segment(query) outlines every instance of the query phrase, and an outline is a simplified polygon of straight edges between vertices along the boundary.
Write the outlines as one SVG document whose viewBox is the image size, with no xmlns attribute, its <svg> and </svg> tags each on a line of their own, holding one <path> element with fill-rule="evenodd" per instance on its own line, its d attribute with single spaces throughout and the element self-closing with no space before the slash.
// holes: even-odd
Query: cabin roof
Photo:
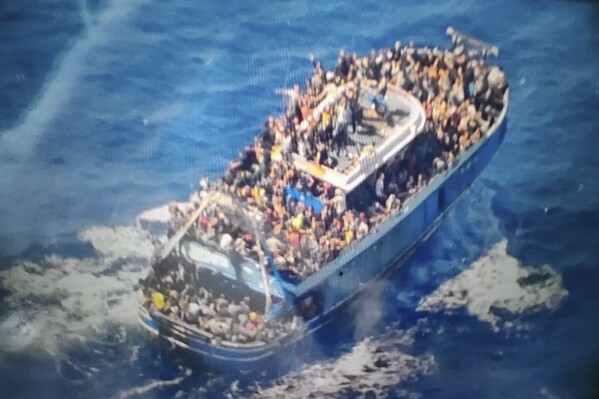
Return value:
<svg viewBox="0 0 599 399">
<path fill-rule="evenodd" d="M 401 89 L 390 86 L 386 97 L 388 110 L 384 118 L 370 117 L 366 116 L 354 133 L 349 134 L 349 143 L 343 153 L 336 155 L 337 163 L 334 169 L 306 159 L 295 153 L 292 158 L 293 165 L 298 169 L 305 172 L 346 192 L 350 192 L 379 168 L 395 156 L 411 142 L 423 129 L 425 121 L 425 114 L 421 104 L 415 97 Z M 332 104 L 344 91 L 340 89 L 331 92 L 315 109 L 317 115 L 321 113 L 327 104 Z M 360 97 L 360 104 L 362 108 L 369 109 L 372 95 L 366 90 Z"/>
</svg>

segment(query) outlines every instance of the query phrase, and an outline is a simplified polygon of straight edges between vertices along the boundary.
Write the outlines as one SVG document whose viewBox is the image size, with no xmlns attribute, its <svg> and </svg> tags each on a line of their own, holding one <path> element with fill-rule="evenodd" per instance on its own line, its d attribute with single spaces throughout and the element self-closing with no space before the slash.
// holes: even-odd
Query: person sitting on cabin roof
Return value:
<svg viewBox="0 0 599 399">
<path fill-rule="evenodd" d="M 352 131 L 356 131 L 356 117 L 357 93 L 364 80 L 384 94 L 387 84 L 399 84 L 422 100 L 426 111 L 427 127 L 423 135 L 430 133 L 439 140 L 444 151 L 440 156 L 430 159 L 434 162 L 428 169 L 410 172 L 411 178 L 409 184 L 405 184 L 405 168 L 401 168 L 397 179 L 392 173 L 387 191 L 384 182 L 377 182 L 378 193 L 377 198 L 383 204 L 388 196 L 404 189 L 410 194 L 425 186 L 429 178 L 451 163 L 462 152 L 466 150 L 487 131 L 503 106 L 501 100 L 507 86 L 504 82 L 503 72 L 499 69 L 487 69 L 482 60 L 471 59 L 471 53 L 458 49 L 454 52 L 426 48 L 416 50 L 411 42 L 406 48 L 397 43 L 392 49 L 374 52 L 372 56 L 359 59 L 355 56 L 345 55 L 339 61 L 339 72 L 330 76 L 345 76 L 345 80 L 351 81 L 344 96 L 340 96 L 338 102 L 327 105 L 323 111 L 305 125 L 300 123 L 316 103 L 309 99 L 310 94 L 301 90 L 298 85 L 294 85 L 293 96 L 298 100 L 288 118 L 279 118 L 280 123 L 270 117 L 266 123 L 262 140 L 257 142 L 255 148 L 248 148 L 225 174 L 225 182 L 239 187 L 252 186 L 243 194 L 254 207 L 276 210 L 273 205 L 259 203 L 270 192 L 282 191 L 283 187 L 264 155 L 273 130 L 274 145 L 280 145 L 282 154 L 298 150 L 309 159 L 316 157 L 317 163 L 334 165 L 334 158 L 330 156 L 332 130 L 342 126 L 338 122 L 347 119 L 352 121 Z M 316 70 L 310 84 L 331 84 L 332 80 L 317 61 L 312 58 Z M 314 193 L 319 197 L 324 192 L 321 184 L 305 186 L 301 178 L 294 177 L 291 185 L 301 189 L 318 190 Z M 289 212 L 294 212 L 293 204 L 286 203 L 278 214 L 281 221 L 290 219 Z M 273 164 L 282 169 L 280 177 L 289 169 L 287 165 L 277 162 Z M 349 108 L 350 112 L 349 119 L 340 112 Z M 350 107 L 345 108 L 338 105 L 347 101 Z M 473 121 L 472 128 L 466 123 L 466 119 Z M 219 226 L 219 237 L 224 231 Z M 337 79 L 336 84 L 341 84 L 342 80 Z M 294 171 L 292 175 L 303 175 Z M 450 134 L 443 130 L 450 128 Z M 257 185 L 265 191 L 257 190 Z"/>
<path fill-rule="evenodd" d="M 351 120 L 350 110 L 346 99 L 343 97 L 337 106 L 336 111 L 336 116 L 334 126 L 332 133 L 333 143 L 333 148 L 337 149 L 338 156 L 340 152 L 347 144 L 347 128 Z"/>
<path fill-rule="evenodd" d="M 214 187 L 230 190 L 235 186 L 242 199 L 261 209 L 283 224 L 293 216 L 302 219 L 293 202 L 282 202 L 282 177 L 291 171 L 287 182 L 318 197 L 333 200 L 331 206 L 325 207 L 320 217 L 310 221 L 308 209 L 301 212 L 304 219 L 296 237 L 290 237 L 295 245 L 289 246 L 283 237 L 273 254 L 278 261 L 284 262 L 287 256 L 289 270 L 302 277 L 317 271 L 319 266 L 333 259 L 354 241 L 365 238 L 371 227 L 402 207 L 397 193 L 406 190 L 408 195 L 424 188 L 430 179 L 443 170 L 489 130 L 503 107 L 503 95 L 507 89 L 502 70 L 488 70 L 482 61 L 470 60 L 468 53 L 458 50 L 456 54 L 428 49 L 415 51 L 410 44 L 406 49 L 397 45 L 390 55 L 379 54 L 372 64 L 366 57 L 367 74 L 361 77 L 362 63 L 352 57 L 346 79 L 359 80 L 373 73 L 380 73 L 380 80 L 373 83 L 382 87 L 381 81 L 384 77 L 410 91 L 425 103 L 427 125 L 422 134 L 437 140 L 442 153 L 432 158 L 430 166 L 416 166 L 409 162 L 402 164 L 398 172 L 389 172 L 390 178 L 389 187 L 386 191 L 384 177 L 375 182 L 375 195 L 386 207 L 375 201 L 368 209 L 369 223 L 367 215 L 362 211 L 357 218 L 347 205 L 338 206 L 336 192 L 331 199 L 325 185 L 311 183 L 286 163 L 275 161 L 268 165 L 264 158 L 265 138 L 253 149 L 240 155 L 240 159 L 227 170 L 223 182 L 215 182 Z M 200 327 L 210 323 L 209 317 L 216 318 L 215 301 L 205 295 L 198 298 L 184 294 L 184 287 L 190 283 L 190 275 L 176 266 L 161 263 L 156 266 L 155 276 L 146 283 L 169 293 L 169 299 L 156 302 L 157 295 L 149 294 L 152 299 L 145 302 L 159 311 L 158 307 L 193 323 L 195 310 L 199 306 L 202 317 L 197 319 Z M 304 105 L 289 119 L 288 128 L 281 126 L 278 140 L 275 130 L 275 143 L 285 152 L 283 140 L 289 140 L 297 149 L 298 141 L 303 139 L 307 157 L 318 157 L 321 164 L 330 158 L 331 137 L 322 140 L 310 131 L 300 131 L 300 118 L 310 111 L 303 106 L 309 102 L 300 91 L 299 98 Z M 212 328 L 224 339 L 235 340 L 239 337 L 230 330 L 239 324 L 232 315 L 236 312 L 236 305 L 230 302 L 226 309 L 221 307 L 224 317 L 213 322 Z M 213 228 L 216 242 L 226 234 L 238 238 L 231 225 L 222 220 L 217 211 Z M 174 207 L 171 219 L 172 224 L 171 233 L 185 222 L 187 212 Z M 328 127 L 343 117 L 334 112 L 318 118 Z M 284 324 L 276 324 L 262 333 L 267 338 L 285 331 Z M 209 215 L 200 215 L 198 226 L 205 230 Z M 316 74 L 326 83 L 326 75 L 323 71 Z M 249 315 L 249 307 L 240 305 L 241 311 Z M 351 109 L 352 93 L 348 90 L 347 95 Z M 413 158 L 408 147 L 406 159 Z M 352 125 L 356 113 L 351 110 Z M 273 124 L 270 118 L 267 124 L 271 130 Z M 166 267 L 166 271 L 159 271 L 161 267 Z"/>
</svg>

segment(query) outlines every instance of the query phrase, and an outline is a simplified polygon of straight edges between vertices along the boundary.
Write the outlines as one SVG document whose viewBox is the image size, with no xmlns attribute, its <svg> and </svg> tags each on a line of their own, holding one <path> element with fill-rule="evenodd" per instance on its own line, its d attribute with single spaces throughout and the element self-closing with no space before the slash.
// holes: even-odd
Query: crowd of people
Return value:
<svg viewBox="0 0 599 399">
<path fill-rule="evenodd" d="M 250 213 L 260 218 L 264 241 L 278 268 L 289 277 L 303 279 L 334 259 L 346 248 L 364 237 L 383 220 L 398 212 L 406 198 L 425 187 L 434 176 L 450 167 L 460 155 L 488 133 L 503 108 L 503 96 L 507 88 L 503 72 L 497 67 L 488 67 L 478 54 L 457 44 L 451 49 L 417 48 L 411 43 L 406 46 L 397 41 L 393 47 L 372 53 L 370 57 L 360 57 L 340 51 L 334 71 L 325 71 L 322 63 L 311 56 L 314 72 L 303 90 L 298 84 L 289 91 L 287 113 L 278 117 L 270 116 L 252 145 L 245 148 L 237 160 L 231 163 L 220 180 L 211 183 L 204 177 L 195 198 L 197 203 L 208 190 L 225 191 L 243 203 Z M 341 190 L 294 167 L 292 160 L 293 154 L 332 168 L 337 165 L 333 153 L 345 152 L 348 139 L 361 124 L 365 113 L 369 112 L 384 116 L 387 85 L 403 89 L 421 101 L 426 117 L 424 131 L 399 155 L 390 161 L 348 196 Z M 249 331 L 284 331 L 287 327 L 265 328 L 260 315 L 251 316 L 243 303 L 224 305 L 223 298 L 195 290 L 194 285 L 187 284 L 183 289 L 170 287 L 164 310 L 202 328 L 240 342 L 251 339 Z M 200 215 L 189 234 L 202 242 L 212 242 L 223 249 L 230 248 L 256 260 L 261 247 L 252 233 L 232 221 L 217 207 Z M 323 206 L 319 211 L 285 193 L 288 186 L 319 199 Z M 190 213 L 173 206 L 171 233 L 183 224 Z M 371 109 L 366 109 L 358 102 L 362 91 L 374 92 Z M 166 274 L 175 283 L 181 265 Z"/>
<path fill-rule="evenodd" d="M 254 144 L 243 151 L 238 160 L 230 164 L 223 177 L 222 187 L 239 198 L 263 217 L 268 246 L 275 258 L 278 267 L 299 278 L 312 274 L 355 241 L 364 237 L 373 226 L 398 210 L 406 197 L 425 187 L 432 177 L 452 164 L 458 156 L 488 132 L 503 107 L 503 95 L 507 87 L 502 70 L 496 67 L 488 68 L 483 59 L 459 45 L 451 50 L 416 48 L 411 43 L 404 47 L 398 41 L 393 48 L 375 52 L 369 57 L 360 58 L 353 54 L 340 53 L 334 71 L 325 71 L 321 62 L 311 57 L 315 72 L 306 83 L 305 91 L 295 84 L 289 99 L 287 113 L 277 118 L 269 117 Z M 333 152 L 343 151 L 348 135 L 356 130 L 366 110 L 357 101 L 361 91 L 374 89 L 377 94 L 372 106 L 377 110 L 384 98 L 388 85 L 394 85 L 409 92 L 421 101 L 426 115 L 425 129 L 405 153 L 390 162 L 364 185 L 367 191 L 374 187 L 376 195 L 369 204 L 355 202 L 349 204 L 344 192 L 295 168 L 291 159 L 293 153 L 327 166 L 335 167 Z M 320 213 L 284 194 L 288 185 L 320 199 L 325 207 Z"/>
<path fill-rule="evenodd" d="M 242 344 L 251 343 L 269 342 L 279 337 L 285 336 L 297 324 L 297 319 L 293 317 L 267 319 L 263 313 L 263 304 L 249 293 L 241 299 L 237 300 L 225 295 L 206 285 L 196 284 L 200 276 L 194 265 L 178 262 L 175 256 L 171 256 L 154 266 L 152 273 L 143 282 L 143 306 L 152 311 L 160 312 L 168 317 L 179 320 L 196 327 L 223 341 Z"/>
</svg>

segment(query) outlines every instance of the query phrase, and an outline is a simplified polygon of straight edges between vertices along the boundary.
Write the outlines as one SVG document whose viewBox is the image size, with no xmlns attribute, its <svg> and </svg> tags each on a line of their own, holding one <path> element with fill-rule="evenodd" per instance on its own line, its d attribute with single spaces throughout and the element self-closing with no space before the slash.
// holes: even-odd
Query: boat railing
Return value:
<svg viewBox="0 0 599 399">
<path fill-rule="evenodd" d="M 412 95 L 403 89 L 393 84 L 389 84 L 388 88 L 405 96 L 419 112 L 413 112 L 406 127 L 411 130 L 411 137 L 422 130 L 426 121 L 421 103 Z M 310 170 L 310 174 L 318 177 L 327 174 L 328 178 L 340 183 L 344 178 L 347 179 L 346 184 L 352 184 L 355 177 L 348 178 L 341 173 L 321 165 L 317 165 L 305 159 L 297 154 L 292 154 L 294 162 L 302 166 L 302 169 Z M 417 193 L 407 198 L 402 207 L 388 216 L 382 221 L 373 226 L 373 232 L 377 231 L 386 223 L 405 212 Z M 336 101 L 345 91 L 345 86 L 333 88 L 327 96 L 317 107 L 321 112 L 325 106 Z M 507 91 L 504 97 L 504 106 L 500 117 L 492 128 L 487 133 L 487 137 L 492 134 L 502 119 L 507 109 Z M 376 148 L 383 148 L 392 144 L 396 145 L 397 135 L 393 135 L 384 139 Z M 273 257 L 269 262 L 272 266 L 274 270 L 272 274 L 280 281 L 282 276 L 274 272 L 279 270 Z M 434 176 L 427 183 L 428 186 L 454 168 L 450 166 L 445 173 L 440 173 Z M 329 264 L 340 258 L 348 249 L 353 249 L 353 244 L 342 252 L 336 259 L 332 260 Z M 457 165 L 462 159 L 468 156 L 464 154 L 457 159 L 454 165 Z M 385 163 L 391 157 L 388 156 L 382 159 Z M 360 156 L 360 161 L 364 162 L 365 155 Z M 265 246 L 262 242 L 261 245 L 264 251 Z M 339 184 L 338 187 L 344 187 L 344 184 Z M 268 283 L 264 282 L 266 288 Z M 323 265 L 321 269 L 328 265 Z"/>
<path fill-rule="evenodd" d="M 456 31 L 453 27 L 449 26 L 446 31 L 447 35 L 451 37 L 455 45 L 468 45 L 469 47 L 481 52 L 482 56 L 485 57 L 488 55 L 498 56 L 499 52 L 499 48 L 495 46 L 482 41 L 472 36 Z"/>
<path fill-rule="evenodd" d="M 205 196 L 200 202 L 197 208 L 189 215 L 187 220 L 169 240 L 159 248 L 153 258 L 152 263 L 158 263 L 165 259 L 181 241 L 191 227 L 201 214 L 208 206 L 215 205 L 219 205 L 232 211 L 236 217 L 241 215 L 249 226 L 253 235 L 258 243 L 262 243 L 260 231 L 256 226 L 255 220 L 249 214 L 249 210 L 241 202 L 230 195 L 217 190 L 207 191 Z M 265 297 L 265 314 L 267 314 L 272 300 L 270 290 L 270 286 L 265 268 L 268 263 L 264 254 L 265 247 L 261 246 L 258 254 L 259 260 L 257 263 L 260 268 Z"/>
<path fill-rule="evenodd" d="M 475 144 L 459 157 L 444 171 L 435 175 L 427 182 L 426 186 L 431 186 L 438 181 L 442 180 L 445 176 L 449 175 L 462 164 L 468 160 L 471 154 L 475 151 L 478 146 Z M 399 209 L 393 213 L 386 219 L 375 226 L 375 231 L 383 227 L 386 223 L 395 224 L 393 220 L 404 213 L 408 212 L 410 208 L 416 204 L 414 203 L 417 199 L 422 190 L 421 190 L 407 197 L 407 198 Z M 494 125 L 489 130 L 485 136 L 478 142 L 482 144 L 486 138 L 492 136 L 503 121 L 507 112 L 509 97 L 509 90 L 507 90 L 503 97 L 504 103 L 502 110 Z"/>
<path fill-rule="evenodd" d="M 425 114 L 421 104 L 413 95 L 398 87 L 389 84 L 390 89 L 404 98 L 408 102 L 410 113 L 408 121 L 394 129 L 393 134 L 389 134 L 378 143 L 369 149 L 365 149 L 350 165 L 341 172 L 305 158 L 296 153 L 291 154 L 294 166 L 321 180 L 326 181 L 346 192 L 350 192 L 379 167 L 384 164 L 391 158 L 396 155 L 411 142 L 418 133 L 423 129 L 425 121 Z M 344 90 L 339 90 L 335 93 L 341 95 Z"/>
<path fill-rule="evenodd" d="M 338 86 L 331 83 L 324 88 L 329 91 L 327 95 L 312 109 L 312 114 L 308 118 L 303 120 L 300 125 L 300 129 L 306 131 L 309 127 L 309 123 L 308 119 L 313 120 L 318 119 L 327 106 L 333 105 L 340 101 L 341 98 L 348 88 L 348 84 Z"/>
<path fill-rule="evenodd" d="M 240 349 L 251 349 L 260 348 L 265 346 L 269 344 L 268 343 L 261 341 L 246 343 L 236 343 L 228 341 L 222 340 L 220 343 L 221 346 L 229 348 Z M 278 345 L 279 343 L 278 341 L 274 341 L 269 345 Z"/>
<path fill-rule="evenodd" d="M 367 236 L 347 247 L 335 258 L 322 266 L 319 271 L 325 274 L 313 274 L 305 278 L 296 291 L 296 295 L 300 297 L 305 293 L 311 290 L 316 283 L 327 276 L 333 273 L 360 253 L 377 242 L 380 237 L 387 232 L 409 213 L 411 209 L 415 208 L 423 199 L 422 194 L 424 190 L 420 190 L 408 197 L 401 207 L 389 215 L 383 220 L 372 227 Z M 504 121 L 507 111 L 509 103 L 509 89 L 504 93 L 503 102 L 503 107 L 499 116 L 484 137 L 458 157 L 454 163 L 447 168 L 447 170 L 432 177 L 427 184 L 427 187 L 438 185 L 456 169 L 464 163 L 467 162 L 470 157 L 483 142 L 495 133 L 498 128 Z"/>
<path fill-rule="evenodd" d="M 167 322 L 171 325 L 190 333 L 190 335 L 194 335 L 200 337 L 202 341 L 208 342 L 214 340 L 214 335 L 182 321 L 163 314 L 156 310 L 152 311 L 148 311 L 142 304 L 139 304 L 140 312 L 142 308 L 150 317 L 158 321 L 162 320 Z"/>
<path fill-rule="evenodd" d="M 256 349 L 267 346 L 273 346 L 280 345 L 281 341 L 289 337 L 294 330 L 290 330 L 290 334 L 277 337 L 269 342 L 261 341 L 257 341 L 245 343 L 239 343 L 228 341 L 206 331 L 202 330 L 195 326 L 178 319 L 168 316 L 157 311 L 149 311 L 141 304 L 139 304 L 140 314 L 146 314 L 158 322 L 159 326 L 159 330 L 165 328 L 160 326 L 160 321 L 168 324 L 168 330 L 175 331 L 185 337 L 199 340 L 206 343 L 217 344 L 222 347 L 236 349 Z"/>
</svg>

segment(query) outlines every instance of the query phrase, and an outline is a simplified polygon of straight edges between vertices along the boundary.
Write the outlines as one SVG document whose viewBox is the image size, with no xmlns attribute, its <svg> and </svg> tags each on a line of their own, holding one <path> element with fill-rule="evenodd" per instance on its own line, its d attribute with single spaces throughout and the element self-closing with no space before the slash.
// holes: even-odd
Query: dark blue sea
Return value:
<svg viewBox="0 0 599 399">
<path fill-rule="evenodd" d="M 268 1 L 33 0 L 0 2 L 0 398 L 231 398 L 379 397 L 434 398 L 599 398 L 599 3 L 591 1 L 523 0 L 485 1 Z M 358 320 L 351 329 L 341 318 L 327 338 L 313 343 L 313 351 L 300 355 L 295 368 L 279 374 L 221 375 L 197 368 L 152 346 L 136 325 L 134 283 L 145 275 L 151 244 L 133 225 L 137 214 L 175 199 L 184 201 L 202 175 L 217 176 L 244 145 L 250 143 L 267 115 L 283 109 L 274 89 L 304 82 L 311 70 L 307 55 L 312 51 L 331 68 L 340 48 L 364 54 L 399 40 L 434 46 L 449 46 L 445 31 L 448 25 L 501 47 L 496 63 L 504 66 L 511 86 L 508 133 L 496 157 L 436 232 L 399 271 L 351 305 L 347 316 Z"/>
</svg>

